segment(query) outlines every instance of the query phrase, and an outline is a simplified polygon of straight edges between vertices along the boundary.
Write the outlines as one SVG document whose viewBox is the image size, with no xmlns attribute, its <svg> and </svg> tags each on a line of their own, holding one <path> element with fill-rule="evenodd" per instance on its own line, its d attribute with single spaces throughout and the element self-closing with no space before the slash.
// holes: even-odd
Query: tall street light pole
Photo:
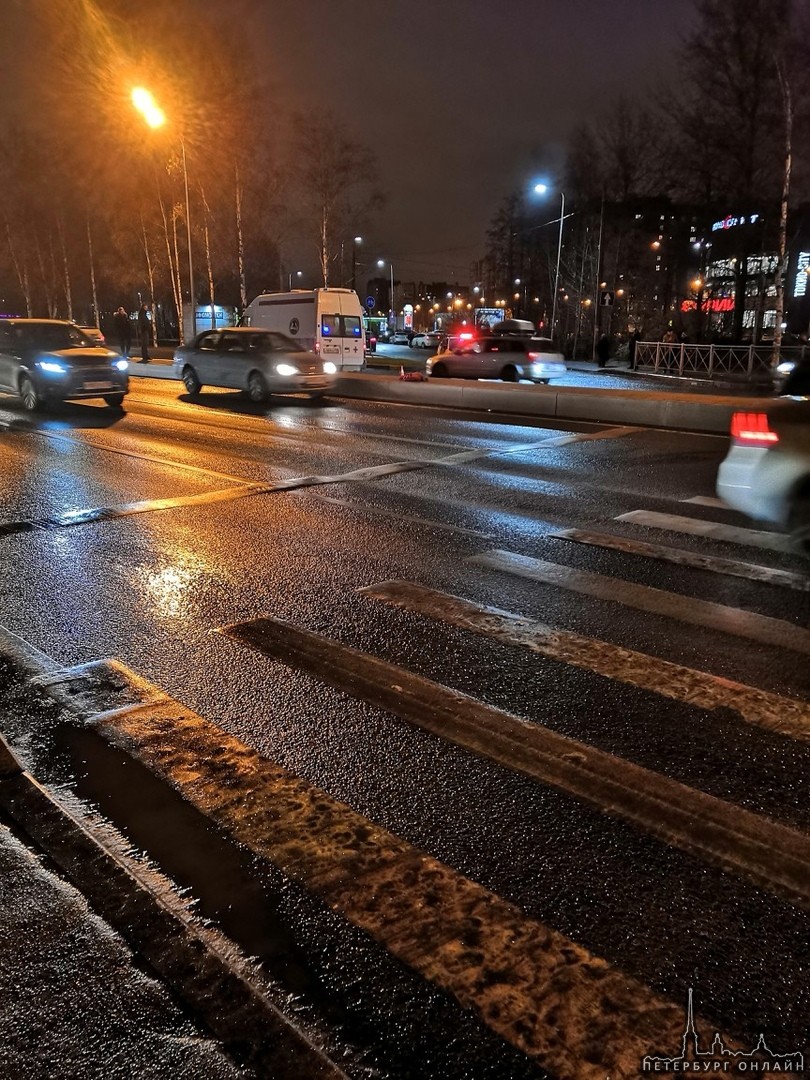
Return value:
<svg viewBox="0 0 810 1080">
<path fill-rule="evenodd" d="M 182 132 L 180 136 L 181 158 L 183 171 L 186 215 L 188 255 L 189 285 L 190 300 L 192 317 L 192 335 L 196 338 L 196 308 L 194 284 L 190 216 L 190 208 L 185 144 Z M 151 129 L 161 128 L 166 122 L 166 117 L 163 111 L 157 104 L 151 92 L 142 87 L 135 87 L 131 93 L 131 99 L 134 106 L 141 114 Z M 181 309 L 179 315 L 182 331 L 183 314 Z M 212 324 L 215 317 L 212 311 Z"/>
<path fill-rule="evenodd" d="M 396 315 L 394 299 L 394 275 L 393 264 L 389 262 L 390 270 L 390 312 L 396 326 Z M 381 268 L 385 265 L 385 260 L 378 260 L 377 266 Z"/>
<path fill-rule="evenodd" d="M 554 292 L 552 308 L 551 332 L 552 338 L 555 330 L 557 308 L 559 289 L 559 282 L 563 233 L 565 214 L 565 199 L 564 192 L 560 191 L 561 203 L 559 227 Z M 537 183 L 534 188 L 535 193 L 540 194 L 545 194 L 549 188 L 544 183 Z"/>
<path fill-rule="evenodd" d="M 357 248 L 362 242 L 362 236 L 356 236 L 353 238 L 352 257 L 351 288 L 356 292 L 356 276 L 357 254 Z"/>
</svg>

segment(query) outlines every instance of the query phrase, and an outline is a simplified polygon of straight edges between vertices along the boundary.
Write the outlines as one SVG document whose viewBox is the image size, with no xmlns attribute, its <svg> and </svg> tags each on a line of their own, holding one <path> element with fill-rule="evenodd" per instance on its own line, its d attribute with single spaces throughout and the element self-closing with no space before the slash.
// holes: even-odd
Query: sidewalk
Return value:
<svg viewBox="0 0 810 1080">
<path fill-rule="evenodd" d="M 348 1080 L 300 1024 L 287 994 L 211 922 L 200 917 L 169 878 L 112 825 L 97 815 L 93 802 L 76 796 L 65 781 L 53 729 L 84 730 L 87 720 L 110 711 L 164 703 L 159 690 L 110 660 L 65 668 L 0 625 L 0 867 L 0 1076 L 5 1080 L 166 1080 L 170 1078 L 312 1080 Z"/>
<path fill-rule="evenodd" d="M 217 1080 L 234 1080 L 245 1075 L 223 1052 L 215 1040 L 205 1036 L 188 1018 L 164 985 L 147 973 L 120 936 L 89 907 L 82 894 L 54 872 L 42 857 L 9 829 L 5 813 L 0 813 L 0 999 L 3 1003 L 0 1048 L 0 1074 L 7 1080 L 54 1080 L 80 1076 L 85 1080 L 130 1076 L 160 1080 L 170 1076 L 203 1076 Z M 0 739 L 0 784 L 5 790 L 19 780 L 18 764 Z"/>
</svg>

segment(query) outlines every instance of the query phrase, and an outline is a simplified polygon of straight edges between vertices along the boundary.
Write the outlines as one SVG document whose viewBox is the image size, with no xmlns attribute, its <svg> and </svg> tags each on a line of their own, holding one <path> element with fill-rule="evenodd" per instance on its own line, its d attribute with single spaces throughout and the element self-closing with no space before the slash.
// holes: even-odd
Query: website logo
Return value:
<svg viewBox="0 0 810 1080">
<path fill-rule="evenodd" d="M 804 1055 L 800 1052 L 777 1054 L 770 1050 L 761 1033 L 755 1047 L 749 1052 L 731 1050 L 725 1046 L 718 1032 L 707 1050 L 700 1050 L 699 1035 L 694 1026 L 693 1005 L 693 992 L 691 988 L 688 993 L 686 1025 L 682 1039 L 681 1054 L 671 1057 L 647 1055 L 642 1060 L 642 1074 L 674 1074 L 751 1076 L 797 1074 L 804 1073 Z"/>
</svg>

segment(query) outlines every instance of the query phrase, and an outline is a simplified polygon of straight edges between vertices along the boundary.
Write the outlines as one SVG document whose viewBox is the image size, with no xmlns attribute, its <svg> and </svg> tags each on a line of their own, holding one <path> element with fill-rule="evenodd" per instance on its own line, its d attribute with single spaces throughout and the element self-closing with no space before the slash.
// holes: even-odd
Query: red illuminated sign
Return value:
<svg viewBox="0 0 810 1080">
<path fill-rule="evenodd" d="M 734 310 L 735 305 L 733 297 L 723 297 L 719 298 L 713 298 L 706 301 L 701 305 L 702 310 L 713 312 L 730 312 Z M 681 304 L 681 311 L 685 312 L 697 309 L 695 300 L 684 300 Z"/>
</svg>

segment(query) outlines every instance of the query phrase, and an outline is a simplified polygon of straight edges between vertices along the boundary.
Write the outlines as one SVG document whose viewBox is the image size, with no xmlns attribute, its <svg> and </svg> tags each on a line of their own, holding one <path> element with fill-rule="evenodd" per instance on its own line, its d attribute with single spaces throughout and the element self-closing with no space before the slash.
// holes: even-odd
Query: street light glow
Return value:
<svg viewBox="0 0 810 1080">
<path fill-rule="evenodd" d="M 164 112 L 157 104 L 151 92 L 142 87 L 134 87 L 131 93 L 131 100 L 134 106 L 143 116 L 147 124 L 154 129 L 161 127 L 166 123 L 166 117 Z"/>
<path fill-rule="evenodd" d="M 541 195 L 546 193 L 548 190 L 548 186 L 544 183 L 536 183 L 534 186 L 534 192 Z"/>
</svg>

